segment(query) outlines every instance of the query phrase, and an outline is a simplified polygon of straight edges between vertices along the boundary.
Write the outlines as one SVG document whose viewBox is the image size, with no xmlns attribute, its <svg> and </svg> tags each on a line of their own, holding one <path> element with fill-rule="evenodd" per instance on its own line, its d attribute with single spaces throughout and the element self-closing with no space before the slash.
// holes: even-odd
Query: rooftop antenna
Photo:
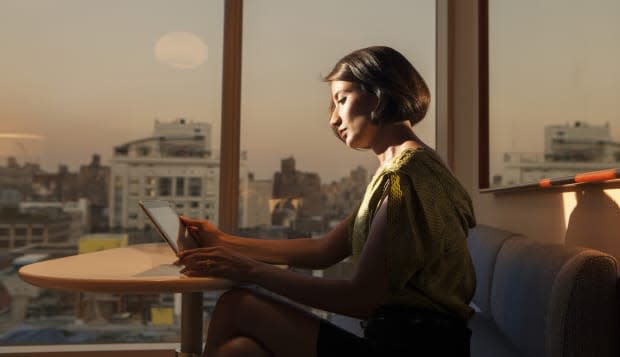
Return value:
<svg viewBox="0 0 620 357">
<path fill-rule="evenodd" d="M 20 149 L 23 154 L 24 158 L 24 164 L 30 162 L 30 157 L 27 150 L 26 150 L 25 146 L 21 141 L 17 140 L 15 143 Z"/>
</svg>

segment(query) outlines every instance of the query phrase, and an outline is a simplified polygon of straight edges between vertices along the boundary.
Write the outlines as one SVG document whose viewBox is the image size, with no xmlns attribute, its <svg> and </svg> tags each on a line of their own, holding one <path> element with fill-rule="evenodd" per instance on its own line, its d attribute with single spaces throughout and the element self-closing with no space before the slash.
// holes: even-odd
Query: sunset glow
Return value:
<svg viewBox="0 0 620 357">
<path fill-rule="evenodd" d="M 44 137 L 40 135 L 35 134 L 19 133 L 0 133 L 0 139 L 21 139 L 36 140 L 40 140 L 44 139 Z"/>
</svg>

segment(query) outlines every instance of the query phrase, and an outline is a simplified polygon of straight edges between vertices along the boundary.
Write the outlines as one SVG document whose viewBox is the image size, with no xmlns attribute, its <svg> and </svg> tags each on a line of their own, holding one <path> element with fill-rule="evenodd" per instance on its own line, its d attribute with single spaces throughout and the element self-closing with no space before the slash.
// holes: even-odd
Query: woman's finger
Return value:
<svg viewBox="0 0 620 357">
<path fill-rule="evenodd" d="M 209 255 L 196 254 L 181 260 L 187 265 L 188 264 L 193 264 L 199 262 L 205 261 L 206 260 L 210 260 L 211 256 Z"/>
<path fill-rule="evenodd" d="M 201 277 L 205 275 L 205 274 L 195 271 L 191 270 L 183 273 L 185 276 L 192 277 Z"/>
<path fill-rule="evenodd" d="M 188 256 L 198 255 L 203 256 L 206 254 L 213 254 L 214 252 L 214 247 L 203 247 L 199 248 L 196 248 L 184 250 L 183 251 L 179 253 L 178 258 L 182 259 Z"/>
<path fill-rule="evenodd" d="M 199 238 L 200 236 L 200 234 L 201 228 L 196 226 L 186 226 L 188 234 L 193 237 L 195 238 Z"/>
<path fill-rule="evenodd" d="M 209 264 L 214 264 L 221 259 L 218 257 L 211 254 L 204 254 L 199 253 L 185 257 L 183 257 L 178 259 L 179 265 L 192 266 L 199 264 L 201 264 L 206 261 L 209 261 Z"/>
<path fill-rule="evenodd" d="M 194 270 L 196 270 L 196 268 L 202 266 L 203 261 L 199 261 L 195 260 L 196 261 L 189 261 L 185 263 L 185 269 Z"/>
<path fill-rule="evenodd" d="M 186 266 L 205 258 L 200 257 L 196 255 L 191 255 L 189 256 L 183 256 L 178 258 L 179 263 Z"/>
<path fill-rule="evenodd" d="M 187 226 L 194 226 L 199 228 L 202 224 L 202 222 L 201 221 L 196 219 L 192 219 L 188 217 L 184 216 L 179 216 L 179 219 Z"/>
<path fill-rule="evenodd" d="M 180 272 L 184 274 L 191 273 L 197 273 L 208 274 L 213 272 L 213 261 L 207 259 L 202 261 L 192 263 L 183 268 Z"/>
</svg>

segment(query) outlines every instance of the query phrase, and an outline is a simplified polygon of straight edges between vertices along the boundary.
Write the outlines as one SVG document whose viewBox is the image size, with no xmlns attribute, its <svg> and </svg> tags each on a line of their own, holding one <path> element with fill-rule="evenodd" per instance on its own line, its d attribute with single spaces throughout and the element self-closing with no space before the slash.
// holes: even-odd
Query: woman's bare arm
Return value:
<svg viewBox="0 0 620 357">
<path fill-rule="evenodd" d="M 225 247 L 256 260 L 272 264 L 280 264 L 309 269 L 322 269 L 330 266 L 342 260 L 351 254 L 351 248 L 348 243 L 347 230 L 347 220 L 343 221 L 330 232 L 318 238 L 305 238 L 276 240 L 268 239 L 259 239 L 236 236 L 219 231 L 216 227 L 204 221 L 182 218 L 182 222 L 187 226 L 190 232 L 199 242 L 201 247 Z"/>
<path fill-rule="evenodd" d="M 386 239 L 385 235 L 387 222 L 387 205 L 385 200 L 380 207 L 372 222 L 368 237 L 353 276 L 351 279 L 327 279 L 297 274 L 287 271 L 277 270 L 270 266 L 260 266 L 255 273 L 252 280 L 260 286 L 292 299 L 303 304 L 325 310 L 362 318 L 368 317 L 388 297 L 388 286 L 386 258 Z"/>
<path fill-rule="evenodd" d="M 300 303 L 320 309 L 363 318 L 369 316 L 388 296 L 385 234 L 387 222 L 387 205 L 383 202 L 373 220 L 369 235 L 352 279 L 333 279 L 319 278 L 282 269 L 263 263 L 241 254 L 241 250 L 224 247 L 204 248 L 182 254 L 180 262 L 186 265 L 184 272 L 191 276 L 217 276 L 256 284 Z M 284 247 L 294 257 L 298 246 L 292 245 Z M 341 224 L 335 231 L 347 228 Z M 270 245 L 275 249 L 280 248 L 275 245 Z M 264 246 L 254 251 L 262 251 Z M 298 245 L 303 246 L 305 242 Z"/>
</svg>

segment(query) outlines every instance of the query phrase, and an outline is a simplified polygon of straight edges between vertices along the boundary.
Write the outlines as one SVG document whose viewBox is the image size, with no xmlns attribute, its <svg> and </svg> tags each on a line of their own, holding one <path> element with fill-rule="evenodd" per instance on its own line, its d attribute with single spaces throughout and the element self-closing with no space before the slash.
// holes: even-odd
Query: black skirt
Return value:
<svg viewBox="0 0 620 357">
<path fill-rule="evenodd" d="M 322 357 L 350 355 L 351 356 L 442 356 L 469 357 L 471 332 L 468 328 L 465 321 L 437 312 L 414 309 L 410 307 L 389 305 L 380 307 L 369 319 L 362 322 L 364 330 L 364 337 L 359 337 L 326 321 L 321 322 L 317 343 L 317 356 Z"/>
</svg>

